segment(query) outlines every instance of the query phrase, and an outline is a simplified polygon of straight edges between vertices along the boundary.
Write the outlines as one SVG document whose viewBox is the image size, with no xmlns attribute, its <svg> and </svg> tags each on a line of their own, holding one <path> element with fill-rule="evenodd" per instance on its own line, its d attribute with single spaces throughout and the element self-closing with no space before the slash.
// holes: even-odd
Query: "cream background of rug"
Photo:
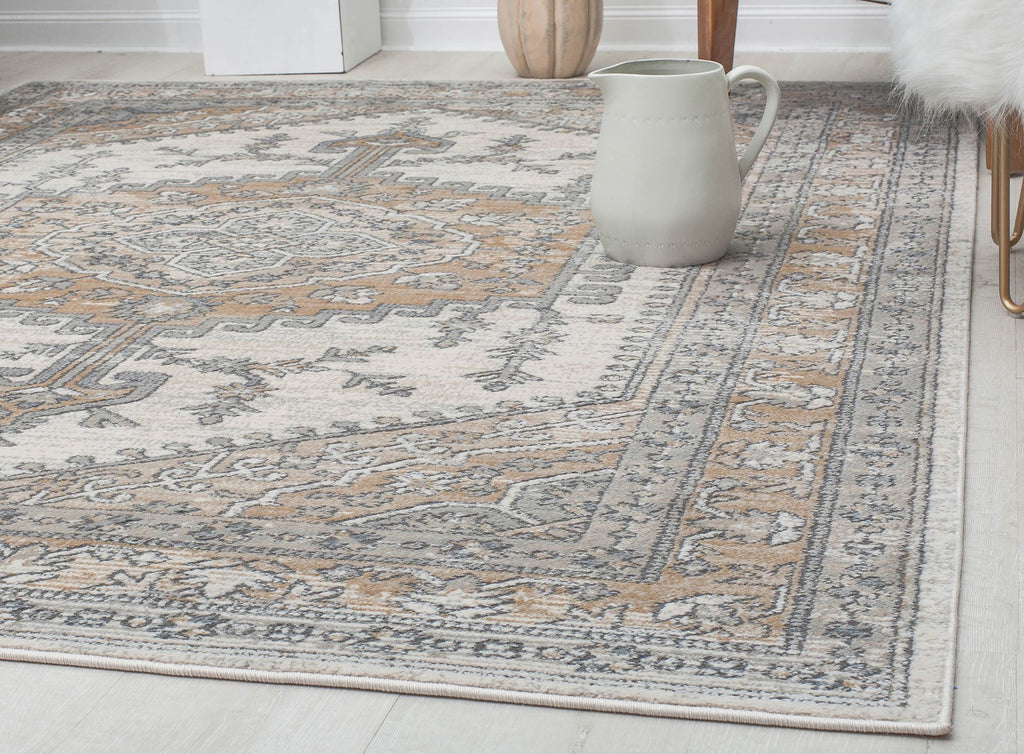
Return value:
<svg viewBox="0 0 1024 754">
<path fill-rule="evenodd" d="M 968 427 L 966 553 L 963 587 L 954 734 L 940 740 L 830 733 L 611 715 L 349 691 L 266 686 L 15 663 L 0 665 L 0 738 L 14 751 L 89 751 L 101 746 L 108 751 L 194 751 L 201 744 L 215 751 L 243 747 L 256 751 L 285 750 L 471 752 L 687 752 L 777 751 L 782 752 L 1013 752 L 1024 738 L 1016 697 L 1024 676 L 1017 668 L 1021 644 L 1019 500 L 1024 477 L 1024 326 L 1004 315 L 995 294 L 995 261 L 983 215 L 978 227 L 972 311 L 971 388 Z M 13 78 L 196 78 L 190 56 L 1 55 L 0 84 Z M 465 56 L 435 56 L 428 73 L 445 78 L 467 73 Z M 421 58 L 392 59 L 397 76 L 424 77 Z M 987 185 L 982 181 L 977 204 L 987 206 Z M 1024 286 L 1024 269 L 1016 270 L 1016 285 Z"/>
</svg>

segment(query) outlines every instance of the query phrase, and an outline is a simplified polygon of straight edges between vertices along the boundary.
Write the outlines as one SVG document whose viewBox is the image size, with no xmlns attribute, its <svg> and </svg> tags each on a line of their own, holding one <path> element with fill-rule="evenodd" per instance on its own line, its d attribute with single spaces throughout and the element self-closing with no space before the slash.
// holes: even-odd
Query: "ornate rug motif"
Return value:
<svg viewBox="0 0 1024 754">
<path fill-rule="evenodd" d="M 31 84 L 0 98 L 0 618 L 0 657 L 217 677 L 333 685 L 664 715 L 825 728 L 937 734 L 949 729 L 959 549 L 968 285 L 974 207 L 975 133 L 958 125 L 923 128 L 891 109 L 883 86 L 787 86 L 778 127 L 745 185 L 744 212 L 731 251 L 720 263 L 682 270 L 636 269 L 604 258 L 586 206 L 602 103 L 587 82 L 448 84 Z M 738 131 L 749 135 L 761 113 L 756 91 L 742 89 L 734 99 Z"/>
</svg>

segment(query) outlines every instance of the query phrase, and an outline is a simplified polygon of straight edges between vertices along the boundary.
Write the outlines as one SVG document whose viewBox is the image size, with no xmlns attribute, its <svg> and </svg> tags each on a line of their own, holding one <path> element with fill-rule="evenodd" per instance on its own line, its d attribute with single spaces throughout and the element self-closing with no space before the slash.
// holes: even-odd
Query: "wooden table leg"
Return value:
<svg viewBox="0 0 1024 754">
<path fill-rule="evenodd" d="M 1010 163 L 1010 172 L 1015 173 L 1024 172 L 1024 120 L 1016 116 L 1010 118 L 1008 128 L 1011 154 Z M 995 133 L 991 124 L 986 124 L 986 161 L 988 169 L 993 170 L 993 146 L 995 139 Z"/>
<path fill-rule="evenodd" d="M 732 69 L 733 62 L 738 0 L 698 0 L 698 55 L 700 59 L 711 60 L 721 63 L 727 72 Z"/>
</svg>

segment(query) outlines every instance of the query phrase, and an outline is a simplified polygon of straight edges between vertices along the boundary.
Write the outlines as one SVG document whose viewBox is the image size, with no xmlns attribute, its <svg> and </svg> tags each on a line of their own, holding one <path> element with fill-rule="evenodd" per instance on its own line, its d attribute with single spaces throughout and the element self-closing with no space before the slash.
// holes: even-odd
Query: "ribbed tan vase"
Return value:
<svg viewBox="0 0 1024 754">
<path fill-rule="evenodd" d="M 603 16 L 603 0 L 497 0 L 499 31 L 505 51 L 519 76 L 531 78 L 569 78 L 583 74 L 594 55 L 601 35 Z"/>
</svg>

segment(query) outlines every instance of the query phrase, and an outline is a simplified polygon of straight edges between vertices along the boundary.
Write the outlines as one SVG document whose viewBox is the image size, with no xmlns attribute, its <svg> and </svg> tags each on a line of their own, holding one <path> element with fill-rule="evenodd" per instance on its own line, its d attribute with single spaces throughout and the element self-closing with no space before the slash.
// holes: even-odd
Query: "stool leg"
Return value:
<svg viewBox="0 0 1024 754">
<path fill-rule="evenodd" d="M 698 55 L 700 59 L 716 61 L 723 65 L 726 71 L 730 71 L 733 65 L 738 6 L 738 0 L 698 0 Z"/>
<path fill-rule="evenodd" d="M 993 155 L 992 184 L 993 235 L 999 247 L 999 291 L 1001 302 L 1008 312 L 1017 315 L 1024 313 L 1024 303 L 1020 304 L 1014 302 L 1010 288 L 1010 252 L 1015 243 L 1020 240 L 1022 227 L 1024 227 L 1024 189 L 1018 208 L 1013 230 L 1011 232 L 1010 185 L 1011 176 L 1009 135 L 1006 127 L 1000 127 L 995 130 Z"/>
<path fill-rule="evenodd" d="M 1011 249 L 1019 242 L 1024 234 L 1024 181 L 1022 184 L 1014 226 L 1009 242 Z M 996 199 L 997 195 L 994 191 L 992 199 L 992 219 L 991 226 L 993 243 L 999 244 L 998 230 L 999 226 L 997 215 L 998 205 Z M 993 146 L 993 154 L 998 148 L 997 142 L 999 132 L 993 128 L 989 131 Z M 992 170 L 993 180 L 995 182 L 996 172 L 996 166 L 993 160 Z M 1012 148 L 1008 147 L 1006 151 L 1013 153 Z M 1013 165 L 1012 160 L 1010 170 L 1012 171 Z"/>
</svg>

